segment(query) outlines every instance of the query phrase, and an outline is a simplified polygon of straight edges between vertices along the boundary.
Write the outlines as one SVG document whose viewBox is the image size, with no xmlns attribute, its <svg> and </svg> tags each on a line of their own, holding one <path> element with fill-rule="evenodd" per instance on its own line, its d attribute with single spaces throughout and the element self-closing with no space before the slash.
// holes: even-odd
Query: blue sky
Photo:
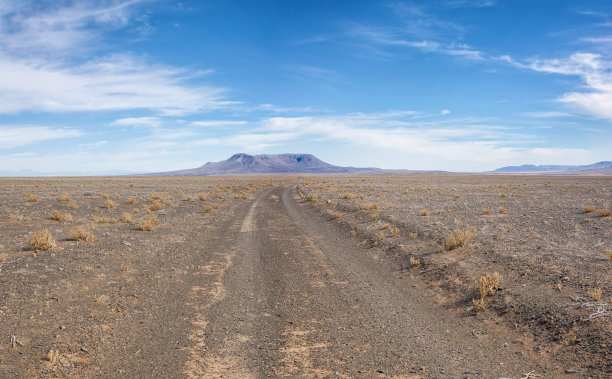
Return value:
<svg viewBox="0 0 612 379">
<path fill-rule="evenodd" d="M 449 0 L 404 2 L 400 1 L 171 1 L 167 0 L 47 1 L 0 0 L 0 174 L 41 173 L 91 174 L 158 171 L 196 167 L 208 161 L 224 160 L 234 153 L 311 153 L 332 164 L 400 169 L 478 171 L 519 164 L 585 164 L 612 158 L 612 1 Z"/>
</svg>

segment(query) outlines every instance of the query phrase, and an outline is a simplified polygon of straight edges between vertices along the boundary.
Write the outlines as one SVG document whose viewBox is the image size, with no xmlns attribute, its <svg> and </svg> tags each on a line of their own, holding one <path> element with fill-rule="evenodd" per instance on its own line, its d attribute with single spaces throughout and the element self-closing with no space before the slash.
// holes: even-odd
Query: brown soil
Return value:
<svg viewBox="0 0 612 379">
<path fill-rule="evenodd" d="M 600 308 L 608 311 L 612 290 L 609 271 L 612 264 L 604 254 L 611 247 L 611 219 L 582 213 L 582 206 L 610 207 L 612 178 L 555 178 L 482 176 L 331 176 L 327 177 L 121 178 L 0 179 L 0 377 L 252 377 L 275 376 L 337 377 L 530 377 L 606 377 L 612 373 L 611 316 L 585 320 L 597 311 L 586 294 L 602 289 Z M 493 271 L 501 274 L 504 280 L 494 295 L 485 298 L 485 311 L 475 312 L 471 299 L 478 297 L 476 279 Z M 476 228 L 470 245 L 449 251 L 438 251 L 445 237 L 454 229 Z M 33 232 L 48 228 L 56 245 L 47 251 L 36 250 L 27 243 Z M 97 236 L 92 242 L 70 239 L 70 229 L 80 225 Z M 161 222 L 151 231 L 141 231 L 138 224 L 150 213 Z M 51 219 L 54 210 L 72 215 L 72 221 L 62 222 Z M 318 202 L 302 200 L 297 194 L 317 194 Z M 359 204 L 376 204 L 379 210 L 359 210 Z M 410 258 L 421 260 L 419 267 L 410 265 Z M 38 201 L 27 202 L 28 194 L 37 195 Z M 339 218 L 328 215 L 329 210 L 343 213 Z M 497 213 L 502 200 L 507 214 Z M 420 210 L 429 210 L 429 216 L 420 216 Z M 368 221 L 373 212 L 381 219 Z"/>
</svg>

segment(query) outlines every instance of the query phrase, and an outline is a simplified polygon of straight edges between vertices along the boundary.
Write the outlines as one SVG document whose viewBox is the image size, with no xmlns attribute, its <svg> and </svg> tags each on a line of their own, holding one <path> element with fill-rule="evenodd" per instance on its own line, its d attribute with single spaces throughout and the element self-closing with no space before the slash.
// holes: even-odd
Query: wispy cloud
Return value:
<svg viewBox="0 0 612 379">
<path fill-rule="evenodd" d="M 112 122 L 112 125 L 120 126 L 141 127 L 156 127 L 160 126 L 161 122 L 160 118 L 156 117 L 131 117 L 125 118 L 118 119 Z"/>
<path fill-rule="evenodd" d="M 0 72 L 4 73 L 0 85 L 0 114 L 28 112 L 74 112 L 91 111 L 146 110 L 165 115 L 179 115 L 229 107 L 233 103 L 226 100 L 227 92 L 223 88 L 202 84 L 202 78 L 211 71 L 197 71 L 156 64 L 130 54 L 120 53 L 95 57 L 103 35 L 111 30 L 129 25 L 134 15 L 134 8 L 140 1 L 116 1 L 48 2 L 35 5 L 29 2 L 4 2 L 0 12 Z"/>
<path fill-rule="evenodd" d="M 76 137 L 84 135 L 82 134 L 84 133 L 76 129 L 66 128 L 56 128 L 45 126 L 40 126 L 0 125 L 0 149 L 5 149 L 18 147 L 32 144 L 44 141 Z"/>
<path fill-rule="evenodd" d="M 239 126 L 248 124 L 248 122 L 243 120 L 207 120 L 205 121 L 195 121 L 190 123 L 190 125 L 200 127 L 218 127 L 235 126 Z"/>
<path fill-rule="evenodd" d="M 586 91 L 582 92 L 567 92 L 560 97 L 558 101 L 572 106 L 584 113 L 600 118 L 612 121 L 612 65 L 609 60 L 599 54 L 587 53 L 576 53 L 566 58 L 560 59 L 534 59 L 526 66 L 535 71 L 556 74 L 576 76 L 580 77 L 584 82 Z"/>
</svg>

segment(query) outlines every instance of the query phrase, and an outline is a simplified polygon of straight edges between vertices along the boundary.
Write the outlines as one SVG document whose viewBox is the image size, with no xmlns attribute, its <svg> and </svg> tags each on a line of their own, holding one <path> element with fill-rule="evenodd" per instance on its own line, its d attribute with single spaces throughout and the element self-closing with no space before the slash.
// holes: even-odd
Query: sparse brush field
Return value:
<svg viewBox="0 0 612 379">
<path fill-rule="evenodd" d="M 374 254 L 384 253 L 410 275 L 421 278 L 439 291 L 436 301 L 477 317 L 498 318 L 510 326 L 533 334 L 543 354 L 557 349 L 556 344 L 562 344 L 575 353 L 576 359 L 587 356 L 599 359 L 599 364 L 612 372 L 612 258 L 612 223 L 609 210 L 612 204 L 612 177 L 565 177 L 436 175 L 372 176 L 310 177 L 299 182 L 298 191 L 307 199 L 315 199 L 319 213 L 328 214 L 329 200 L 334 202 L 333 212 L 342 212 L 342 218 L 330 220 L 346 230 L 346 235 L 358 235 L 356 243 L 369 244 Z M 483 278 L 504 278 L 500 285 L 491 285 L 483 297 Z M 395 234 L 387 233 L 390 227 L 398 229 Z M 354 196 L 337 196 L 348 192 Z M 312 202 L 305 204 L 312 209 Z"/>
<path fill-rule="evenodd" d="M 122 377 L 124 367 L 136 367 L 144 371 L 129 371 L 143 375 L 160 350 L 149 347 L 165 345 L 164 360 L 185 363 L 186 349 L 207 334 L 185 335 L 184 320 L 193 320 L 195 331 L 207 327 L 209 320 L 196 318 L 203 309 L 215 315 L 216 307 L 206 308 L 222 295 L 223 273 L 256 258 L 256 254 L 234 255 L 256 246 L 257 238 L 242 245 L 230 245 L 245 233 L 269 233 L 271 240 L 284 244 L 278 255 L 289 262 L 305 256 L 309 248 L 315 253 L 302 274 L 315 278 L 323 253 L 307 238 L 294 247 L 285 222 L 275 220 L 291 199 L 287 188 L 269 188 L 287 184 L 310 221 L 323 226 L 330 236 L 346 235 L 349 252 L 358 246 L 372 265 L 390 264 L 401 278 L 412 281 L 429 303 L 435 303 L 463 319 L 474 320 L 474 330 L 464 338 L 486 339 L 484 325 L 515 331 L 508 343 L 545 361 L 563 355 L 564 369 L 589 365 L 593 377 L 612 372 L 612 256 L 612 177 L 596 177 L 421 175 L 222 177 L 0 178 L 0 377 Z M 296 321 L 270 310 L 289 299 L 301 307 L 300 296 L 262 299 L 263 315 L 284 328 Z M 349 286 L 349 281 L 316 282 L 313 278 L 311 291 Z M 218 320 L 249 320 L 220 312 Z M 272 270 L 278 263 L 267 259 L 261 269 Z M 268 213 L 255 213 L 257 203 L 266 205 Z M 325 276 L 342 273 L 323 265 Z M 250 286 L 250 275 L 240 279 Z M 305 338 L 301 331 L 291 338 Z M 240 303 L 238 313 L 247 308 Z"/>
<path fill-rule="evenodd" d="M 152 305 L 166 294 L 165 285 L 170 282 L 179 283 L 189 265 L 190 256 L 200 254 L 197 241 L 186 247 L 186 240 L 206 235 L 246 197 L 260 189 L 283 183 L 285 178 L 158 178 L 125 177 L 115 178 L 0 178 L 0 377 L 63 377 L 122 376 L 119 372 L 101 366 L 114 364 L 100 354 L 104 351 L 121 356 L 123 343 L 154 333 L 155 321 L 145 307 L 165 308 L 168 304 Z M 203 211 L 201 202 L 182 201 L 185 197 L 205 199 L 214 212 Z M 143 321 L 150 326 L 143 329 Z"/>
</svg>

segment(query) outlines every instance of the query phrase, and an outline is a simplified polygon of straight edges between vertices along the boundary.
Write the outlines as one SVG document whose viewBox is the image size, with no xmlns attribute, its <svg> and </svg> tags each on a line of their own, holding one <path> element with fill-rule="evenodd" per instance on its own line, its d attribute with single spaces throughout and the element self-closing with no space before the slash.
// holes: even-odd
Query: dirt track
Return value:
<svg viewBox="0 0 612 379">
<path fill-rule="evenodd" d="M 301 204 L 292 184 L 265 189 L 254 194 L 254 199 L 226 208 L 224 214 L 204 227 L 191 223 L 185 211 L 167 221 L 183 234 L 141 242 L 140 250 L 147 253 L 125 255 L 110 250 L 137 249 L 124 241 L 110 241 L 105 254 L 100 253 L 95 268 L 79 263 L 78 253 L 64 259 L 59 252 L 52 261 L 71 270 L 49 270 L 51 257 L 19 262 L 0 271 L 3 280 L 10 279 L 6 271 L 19 265 L 23 277 L 10 284 L 3 284 L 5 304 L 18 303 L 11 294 L 28 285 L 34 288 L 20 312 L 4 312 L 0 329 L 3 336 L 16 335 L 19 345 L 0 344 L 0 377 L 41 376 L 224 377 L 306 376 L 311 377 L 497 377 L 520 378 L 531 372 L 546 377 L 561 377 L 566 373 L 555 357 L 535 354 L 530 337 L 521 335 L 493 322 L 487 323 L 435 304 L 433 295 L 422 281 L 402 273 L 397 265 L 368 246 L 363 246 Z M 34 271 L 46 285 L 41 290 L 31 283 Z M 96 280 L 107 267 L 115 267 Z"/>
</svg>

